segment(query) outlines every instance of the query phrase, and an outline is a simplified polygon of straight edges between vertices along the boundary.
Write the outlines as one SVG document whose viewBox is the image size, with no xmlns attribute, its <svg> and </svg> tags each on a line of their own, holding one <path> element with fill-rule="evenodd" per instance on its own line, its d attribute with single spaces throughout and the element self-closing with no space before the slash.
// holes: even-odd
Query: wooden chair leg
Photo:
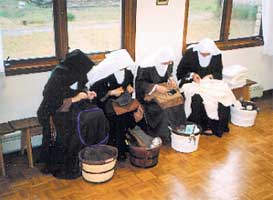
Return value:
<svg viewBox="0 0 273 200">
<path fill-rule="evenodd" d="M 27 152 L 29 164 L 30 169 L 31 168 L 33 168 L 33 160 L 32 149 L 31 136 L 30 132 L 30 128 L 29 128 L 27 129 L 26 130 L 26 138 Z"/>
<path fill-rule="evenodd" d="M 21 135 L 21 155 L 23 155 L 25 151 L 27 146 L 26 145 L 26 131 L 24 130 L 22 130 Z"/>
<path fill-rule="evenodd" d="M 6 176 L 5 168 L 3 155 L 2 146 L 2 138 L 0 138 L 0 162 L 2 174 L 4 176 Z"/>
</svg>

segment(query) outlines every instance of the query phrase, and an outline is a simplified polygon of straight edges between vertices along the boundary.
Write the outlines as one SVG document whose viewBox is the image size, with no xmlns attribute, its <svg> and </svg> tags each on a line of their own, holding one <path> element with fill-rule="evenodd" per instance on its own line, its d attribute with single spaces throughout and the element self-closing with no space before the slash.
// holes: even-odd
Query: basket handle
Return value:
<svg viewBox="0 0 273 200">
<path fill-rule="evenodd" d="M 80 117 L 82 113 L 86 112 L 90 112 L 103 111 L 100 108 L 96 107 L 95 108 L 87 109 L 79 112 L 77 116 L 77 132 L 80 140 L 83 145 L 93 147 L 91 146 L 96 146 L 101 144 L 105 144 L 108 141 L 109 137 L 109 133 L 107 132 L 105 137 L 98 143 L 97 144 L 89 145 L 86 143 L 82 137 L 80 127 Z"/>
</svg>

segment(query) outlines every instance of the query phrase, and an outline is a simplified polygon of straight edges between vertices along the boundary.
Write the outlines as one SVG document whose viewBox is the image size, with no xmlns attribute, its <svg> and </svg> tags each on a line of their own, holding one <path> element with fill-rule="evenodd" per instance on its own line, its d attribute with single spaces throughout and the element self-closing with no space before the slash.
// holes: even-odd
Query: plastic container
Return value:
<svg viewBox="0 0 273 200">
<path fill-rule="evenodd" d="M 178 152 L 189 153 L 196 151 L 198 148 L 199 141 L 201 129 L 196 125 L 194 124 L 188 124 L 187 123 L 185 132 L 178 132 L 172 129 L 171 130 L 171 147 Z M 194 130 L 189 132 L 190 131 L 186 131 L 188 125 L 194 126 Z"/>
</svg>

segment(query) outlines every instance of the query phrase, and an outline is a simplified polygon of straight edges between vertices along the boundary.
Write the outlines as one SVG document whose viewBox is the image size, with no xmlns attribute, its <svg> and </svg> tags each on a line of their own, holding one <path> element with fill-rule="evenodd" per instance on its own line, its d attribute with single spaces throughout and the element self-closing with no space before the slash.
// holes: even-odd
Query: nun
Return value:
<svg viewBox="0 0 273 200">
<path fill-rule="evenodd" d="M 199 43 L 189 46 L 187 50 L 181 60 L 177 68 L 177 78 L 180 82 L 179 86 L 182 87 L 185 83 L 189 83 L 193 82 L 199 84 L 201 80 L 213 79 L 220 80 L 222 79 L 222 69 L 223 71 L 222 56 L 220 51 L 217 47 L 213 40 L 207 38 L 203 38 Z M 229 131 L 228 124 L 230 112 L 229 107 L 224 106 L 219 102 L 218 109 L 218 116 L 219 116 L 217 120 L 209 118 L 204 107 L 203 100 L 200 95 L 196 94 L 191 98 L 191 113 L 187 119 L 198 124 L 202 127 L 203 134 L 208 135 L 215 135 L 221 137 L 223 133 Z"/>
<path fill-rule="evenodd" d="M 93 71 L 88 74 L 89 80 L 90 89 L 96 92 L 97 96 L 96 101 L 97 101 L 97 105 L 103 109 L 109 121 L 110 125 L 110 139 L 109 143 L 117 147 L 118 149 L 118 160 L 122 161 L 126 160 L 126 156 L 127 148 L 125 141 L 127 132 L 129 128 L 134 128 L 137 123 L 144 123 L 142 119 L 143 117 L 143 111 L 140 105 L 130 107 L 128 110 L 121 114 L 116 112 L 115 108 L 113 103 L 120 103 L 123 105 L 127 105 L 131 103 L 132 99 L 132 95 L 134 91 L 134 77 L 129 67 L 134 67 L 135 64 L 126 49 L 122 49 L 120 50 L 114 51 L 109 54 L 107 54 L 105 59 L 96 66 Z M 145 125 L 141 126 L 145 128 Z"/>
<path fill-rule="evenodd" d="M 164 143 L 168 143 L 170 140 L 170 133 L 169 128 L 176 129 L 181 129 L 181 127 L 185 125 L 185 116 L 183 104 L 177 105 L 163 109 L 160 106 L 154 99 L 148 101 L 146 97 L 151 96 L 154 92 L 158 92 L 160 94 L 164 94 L 168 93 L 168 88 L 162 85 L 163 82 L 174 88 L 178 86 L 175 80 L 172 76 L 173 65 L 174 55 L 172 49 L 167 47 L 163 47 L 150 56 L 145 59 L 140 65 L 137 72 L 136 81 L 136 96 L 144 108 L 144 114 L 147 124 L 147 133 L 152 136 L 160 136 L 163 140 Z"/>
<path fill-rule="evenodd" d="M 65 59 L 58 64 L 53 70 L 50 77 L 45 86 L 43 92 L 43 98 L 41 103 L 37 112 L 38 119 L 43 129 L 43 135 L 42 144 L 39 161 L 45 164 L 41 171 L 44 173 L 50 173 L 57 178 L 70 179 L 76 178 L 80 176 L 78 153 L 85 145 L 97 144 L 105 139 L 109 130 L 108 122 L 102 110 L 95 109 L 96 105 L 90 101 L 96 97 L 96 93 L 93 91 L 87 91 L 85 87 L 87 80 L 87 74 L 95 64 L 81 51 L 77 49 L 66 55 Z M 79 113 L 86 109 L 93 109 L 97 112 L 85 112 L 79 117 Z M 80 137 L 84 140 L 85 144 L 80 141 Z M 81 131 L 81 136 L 78 135 L 78 130 Z"/>
</svg>

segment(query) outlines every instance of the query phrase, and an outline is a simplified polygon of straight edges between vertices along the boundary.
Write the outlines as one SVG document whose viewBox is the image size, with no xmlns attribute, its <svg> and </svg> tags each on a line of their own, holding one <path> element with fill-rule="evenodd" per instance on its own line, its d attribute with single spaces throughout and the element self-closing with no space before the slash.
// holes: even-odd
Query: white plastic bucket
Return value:
<svg viewBox="0 0 273 200">
<path fill-rule="evenodd" d="M 189 133 L 191 134 L 185 133 L 179 133 L 173 130 L 171 130 L 171 146 L 174 150 L 185 153 L 188 153 L 196 151 L 198 148 L 199 141 L 200 135 L 200 130 L 195 124 L 195 129 L 194 133 Z"/>
<path fill-rule="evenodd" d="M 236 106 L 232 106 L 234 107 L 231 107 L 231 120 L 232 124 L 243 127 L 249 127 L 254 125 L 255 124 L 255 120 L 257 115 L 257 110 L 243 110 L 240 108 Z"/>
</svg>

